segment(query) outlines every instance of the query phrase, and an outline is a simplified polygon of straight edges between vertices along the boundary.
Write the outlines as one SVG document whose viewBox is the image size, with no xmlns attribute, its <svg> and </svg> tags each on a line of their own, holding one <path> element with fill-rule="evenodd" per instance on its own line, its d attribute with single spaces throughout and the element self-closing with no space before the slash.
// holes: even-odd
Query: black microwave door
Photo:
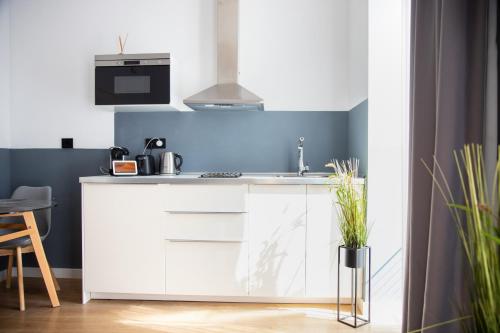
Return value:
<svg viewBox="0 0 500 333">
<path fill-rule="evenodd" d="M 170 65 L 156 65 L 154 66 L 104 66 L 95 68 L 95 105 L 117 105 L 150 104 L 170 104 Z"/>
</svg>

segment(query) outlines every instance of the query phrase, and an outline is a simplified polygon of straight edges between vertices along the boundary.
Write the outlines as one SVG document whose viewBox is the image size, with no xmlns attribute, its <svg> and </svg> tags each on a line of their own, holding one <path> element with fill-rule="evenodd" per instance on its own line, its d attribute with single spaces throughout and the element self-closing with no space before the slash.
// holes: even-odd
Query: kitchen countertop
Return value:
<svg viewBox="0 0 500 333">
<path fill-rule="evenodd" d="M 141 176 L 112 176 L 106 175 L 98 176 L 80 177 L 78 182 L 83 183 L 126 184 L 250 184 L 273 185 L 335 185 L 336 180 L 328 178 L 329 173 L 307 173 L 303 176 L 297 176 L 296 173 L 243 173 L 241 177 L 237 178 L 198 178 L 203 173 L 182 173 L 178 175 L 163 175 Z M 364 178 L 357 178 L 355 182 L 360 184 L 364 183 Z"/>
</svg>

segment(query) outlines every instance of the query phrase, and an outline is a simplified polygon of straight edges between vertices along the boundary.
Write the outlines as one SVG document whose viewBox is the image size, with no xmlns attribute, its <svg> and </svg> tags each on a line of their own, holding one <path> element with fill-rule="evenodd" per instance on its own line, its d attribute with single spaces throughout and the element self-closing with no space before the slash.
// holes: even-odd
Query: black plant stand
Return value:
<svg viewBox="0 0 500 333">
<path fill-rule="evenodd" d="M 342 323 L 351 327 L 356 328 L 370 323 L 371 307 L 371 248 L 367 246 L 362 248 L 356 249 L 350 248 L 343 246 L 338 246 L 338 264 L 337 295 L 337 320 Z M 351 271 L 351 314 L 341 317 L 340 312 L 340 271 L 341 265 L 340 261 L 341 257 L 341 249 L 345 254 L 344 266 Z M 367 316 L 365 317 L 358 315 L 358 295 L 360 295 L 363 300 L 367 301 Z M 362 283 L 361 284 L 361 290 L 358 290 L 359 285 L 358 280 L 358 270 L 361 270 Z M 366 274 L 367 266 L 368 261 L 368 274 Z M 352 323 L 346 320 L 351 319 Z M 368 256 L 366 256 L 366 252 L 368 252 Z"/>
</svg>

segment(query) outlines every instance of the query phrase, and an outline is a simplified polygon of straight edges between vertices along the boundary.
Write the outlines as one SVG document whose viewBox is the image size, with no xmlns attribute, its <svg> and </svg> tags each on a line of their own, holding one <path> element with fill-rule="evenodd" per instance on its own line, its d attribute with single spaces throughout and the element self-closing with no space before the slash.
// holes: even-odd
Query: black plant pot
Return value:
<svg viewBox="0 0 500 333">
<path fill-rule="evenodd" d="M 360 268 L 364 266 L 366 254 L 368 247 L 357 248 L 353 248 L 345 247 L 345 266 L 351 268 Z"/>
</svg>

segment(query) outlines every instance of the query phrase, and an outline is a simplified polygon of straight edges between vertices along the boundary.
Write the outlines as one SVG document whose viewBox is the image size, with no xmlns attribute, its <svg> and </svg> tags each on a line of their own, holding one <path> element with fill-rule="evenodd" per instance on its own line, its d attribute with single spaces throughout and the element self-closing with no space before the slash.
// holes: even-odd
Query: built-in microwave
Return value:
<svg viewBox="0 0 500 333">
<path fill-rule="evenodd" d="M 95 105 L 128 105 L 151 104 L 170 104 L 170 53 L 153 53 L 151 54 L 133 54 L 95 55 Z"/>
</svg>

